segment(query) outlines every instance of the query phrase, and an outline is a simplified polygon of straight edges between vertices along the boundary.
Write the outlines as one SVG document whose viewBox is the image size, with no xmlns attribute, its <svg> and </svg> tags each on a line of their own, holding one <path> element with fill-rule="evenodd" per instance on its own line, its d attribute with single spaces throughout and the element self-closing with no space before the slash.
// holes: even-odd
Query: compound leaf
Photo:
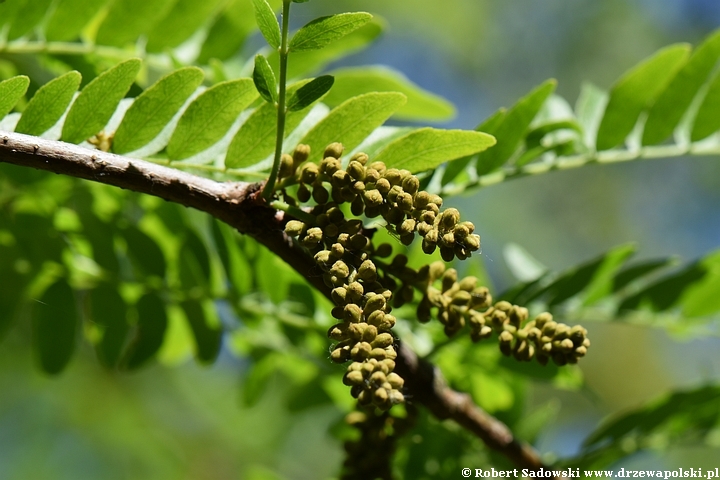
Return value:
<svg viewBox="0 0 720 480">
<path fill-rule="evenodd" d="M 52 80 L 38 89 L 33 97 L 29 102 L 15 129 L 16 132 L 39 136 L 56 124 L 66 110 L 79 86 L 81 81 L 81 74 L 76 71 L 72 71 Z"/>
</svg>

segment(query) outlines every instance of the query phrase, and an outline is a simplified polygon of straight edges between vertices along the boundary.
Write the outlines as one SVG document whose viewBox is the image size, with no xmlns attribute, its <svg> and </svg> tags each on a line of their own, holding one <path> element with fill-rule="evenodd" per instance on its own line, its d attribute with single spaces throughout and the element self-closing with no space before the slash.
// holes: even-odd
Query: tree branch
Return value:
<svg viewBox="0 0 720 480">
<path fill-rule="evenodd" d="M 284 233 L 285 214 L 268 206 L 261 197 L 262 183 L 219 182 L 160 165 L 68 144 L 15 133 L 0 133 L 0 162 L 38 169 L 115 186 L 125 189 L 154 196 L 205 212 L 235 228 L 241 233 L 249 235 L 272 251 L 302 275 L 317 289 L 330 299 L 330 290 L 316 273 L 315 260 Z M 439 419 L 451 419 L 483 440 L 487 446 L 503 454 L 519 467 L 536 470 L 545 468 L 536 451 L 515 439 L 508 427 L 475 405 L 467 394 L 457 392 L 448 387 L 440 372 L 434 365 L 420 358 L 407 346 L 400 347 L 395 370 L 405 379 L 406 395 L 411 401 L 424 405 Z"/>
</svg>

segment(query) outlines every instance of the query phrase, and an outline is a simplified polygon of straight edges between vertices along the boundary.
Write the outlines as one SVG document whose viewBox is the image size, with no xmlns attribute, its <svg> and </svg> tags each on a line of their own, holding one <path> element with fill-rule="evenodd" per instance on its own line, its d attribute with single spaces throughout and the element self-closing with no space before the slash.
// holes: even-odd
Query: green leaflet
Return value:
<svg viewBox="0 0 720 480">
<path fill-rule="evenodd" d="M 263 36 L 271 47 L 275 49 L 279 48 L 281 44 L 281 31 L 275 13 L 266 0 L 253 0 L 256 22 Z"/>
<path fill-rule="evenodd" d="M 354 148 L 374 130 L 385 122 L 392 114 L 406 102 L 406 98 L 403 94 L 394 92 L 374 92 L 351 98 L 334 109 L 320 122 L 299 142 L 310 146 L 312 150 L 310 161 L 319 161 L 326 146 L 334 142 L 341 142 L 347 152 Z"/>
<path fill-rule="evenodd" d="M 547 99 L 556 87 L 556 80 L 548 80 L 529 93 L 508 110 L 502 118 L 494 120 L 498 123 L 493 130 L 485 130 L 497 139 L 497 145 L 493 148 L 481 153 L 478 157 L 476 167 L 478 175 L 483 175 L 498 168 L 508 161 L 512 155 L 517 149 L 529 126 Z"/>
<path fill-rule="evenodd" d="M 288 65 L 288 78 L 299 78 L 311 75 L 321 70 L 329 63 L 364 49 L 381 34 L 384 28 L 384 23 L 375 17 L 363 26 L 319 50 L 294 52 L 290 57 Z M 274 51 L 268 55 L 270 63 L 277 75 L 279 66 L 278 52 Z"/>
<path fill-rule="evenodd" d="M 318 18 L 308 23 L 293 35 L 288 47 L 289 51 L 296 52 L 320 49 L 338 39 L 339 39 L 366 24 L 373 17 L 369 13 L 361 12 L 346 13 L 323 17 Z"/>
<path fill-rule="evenodd" d="M 673 258 L 662 258 L 655 260 L 651 260 L 633 264 L 621 270 L 614 276 L 612 288 L 613 293 L 620 291 L 625 287 L 659 269 L 665 268 L 673 263 Z"/>
<path fill-rule="evenodd" d="M 469 163 L 473 160 L 473 156 L 467 156 L 447 163 L 441 182 L 442 185 L 445 186 L 456 178 L 463 172 L 464 172 Z M 507 111 L 505 108 L 500 108 L 474 129 L 477 131 L 489 132 L 495 130 L 503 120 Z"/>
<path fill-rule="evenodd" d="M 120 361 L 130 328 L 127 318 L 127 306 L 115 285 L 104 284 L 89 292 L 92 321 L 103 328 L 102 337 L 96 347 L 99 360 L 106 368 L 116 368 Z"/>
<path fill-rule="evenodd" d="M 257 108 L 243 124 L 233 139 L 228 149 L 225 160 L 225 167 L 230 168 L 239 168 L 248 167 L 255 164 L 272 153 L 275 147 L 277 122 L 277 107 L 273 104 L 265 103 Z M 285 123 L 285 138 L 293 131 L 307 114 L 306 110 L 287 113 Z M 295 91 L 307 83 L 307 81 L 301 81 L 287 88 L 287 95 L 292 96 Z"/>
<path fill-rule="evenodd" d="M 134 43 L 140 35 L 150 31 L 167 14 L 176 0 L 117 0 L 112 2 L 109 10 L 98 30 L 96 42 L 102 45 L 123 46 L 129 43 Z"/>
<path fill-rule="evenodd" d="M 38 301 L 34 303 L 32 311 L 33 342 L 39 358 L 41 368 L 48 374 L 58 374 L 66 367 L 75 349 L 78 315 L 73 292 L 65 279 L 61 279 L 49 287 Z"/>
<path fill-rule="evenodd" d="M 207 64 L 212 57 L 223 61 L 235 54 L 242 46 L 246 38 L 256 27 L 254 16 L 248 15 L 248 11 L 253 8 L 250 0 L 235 0 L 227 3 L 225 9 L 215 20 L 210 27 L 196 62 L 200 64 Z"/>
<path fill-rule="evenodd" d="M 242 295 L 248 293 L 252 286 L 253 269 L 248 263 L 238 243 L 237 232 L 230 229 L 227 225 L 216 220 L 211 222 L 211 226 L 213 239 L 217 252 L 225 271 L 227 281 L 231 286 L 233 295 Z"/>
<path fill-rule="evenodd" d="M 138 315 L 138 319 L 135 329 L 135 335 L 128 347 L 126 356 L 124 361 L 124 365 L 131 370 L 138 368 L 152 358 L 162 345 L 167 327 L 168 323 L 167 315 L 163 301 L 157 294 L 151 293 L 143 296 L 138 302 L 136 306 Z"/>
<path fill-rule="evenodd" d="M 7 38 L 10 40 L 14 40 L 26 34 L 39 24 L 47 12 L 52 3 L 52 0 L 26 0 L 17 14 L 11 22 L 10 29 Z"/>
<path fill-rule="evenodd" d="M 258 95 L 251 79 L 239 79 L 219 83 L 208 89 L 195 99 L 189 106 L 180 119 L 167 147 L 167 151 L 169 158 L 176 160 L 187 158 L 206 149 L 221 139 L 226 133 L 238 116 Z"/>
<path fill-rule="evenodd" d="M 286 107 L 288 112 L 302 110 L 315 102 L 325 95 L 332 87 L 335 79 L 329 75 L 323 75 L 312 80 L 298 89 L 290 96 Z"/>
<path fill-rule="evenodd" d="M 643 145 L 652 145 L 660 143 L 672 135 L 674 129 L 678 124 L 702 85 L 707 79 L 720 57 L 720 31 L 717 31 L 699 46 L 684 66 L 677 73 L 649 110 L 644 129 L 642 141 Z"/>
<path fill-rule="evenodd" d="M 592 149 L 595 148 L 595 141 L 597 136 L 597 132 L 609 97 L 608 93 L 588 82 L 584 82 L 575 105 L 575 111 L 577 119 L 583 130 L 583 143 Z"/>
<path fill-rule="evenodd" d="M 255 55 L 255 66 L 253 72 L 253 80 L 256 88 L 263 99 L 270 103 L 277 103 L 278 99 L 278 90 L 277 81 L 274 73 L 268 62 L 267 58 L 261 54 Z"/>
<path fill-rule="evenodd" d="M 194 0 L 178 0 L 164 18 L 157 23 L 148 35 L 147 50 L 151 52 L 160 52 L 179 45 L 199 30 L 213 13 L 222 0 L 205 0 L 201 2 Z"/>
<path fill-rule="evenodd" d="M 217 318 L 214 305 L 210 302 L 207 306 L 196 300 L 183 301 L 181 305 L 192 331 L 195 342 L 196 357 L 200 362 L 207 363 L 212 363 L 216 358 L 221 348 L 222 332 L 218 318 Z"/>
<path fill-rule="evenodd" d="M 95 0 L 59 0 L 54 11 L 49 19 L 45 28 L 45 35 L 48 41 L 69 41 L 75 39 L 79 34 L 85 25 L 87 25 L 98 11 L 103 7 L 103 2 Z"/>
<path fill-rule="evenodd" d="M 412 172 L 419 172 L 434 168 L 444 162 L 476 153 L 484 150 L 495 144 L 495 138 L 483 132 L 456 130 L 440 130 L 427 127 L 414 131 L 392 142 L 376 156 L 375 161 L 382 161 L 390 168 L 406 169 Z"/>
<path fill-rule="evenodd" d="M 196 67 L 185 67 L 163 77 L 137 97 L 126 113 L 114 136 L 113 143 L 113 151 L 120 154 L 136 150 L 153 140 L 163 129 L 202 82 L 204 75 L 202 70 Z"/>
<path fill-rule="evenodd" d="M 690 51 L 690 46 L 686 44 L 676 44 L 661 49 L 653 55 L 628 71 L 615 83 L 610 92 L 610 97 L 598 131 L 596 145 L 598 150 L 606 150 L 622 144 L 627 136 L 633 129 L 642 111 L 647 108 L 666 86 L 677 70 L 683 66 L 687 59 Z"/>
<path fill-rule="evenodd" d="M 18 0 L 15 1 L 0 3 L 0 28 L 4 27 L 4 26 L 9 24 L 13 24 L 17 15 L 28 0 Z"/>
<path fill-rule="evenodd" d="M 683 293 L 680 302 L 683 315 L 687 317 L 698 317 L 709 316 L 720 311 L 720 280 L 720 250 L 704 257 L 699 263 L 700 267 L 705 269 L 705 274 L 701 281 L 696 282 L 688 286 Z"/>
<path fill-rule="evenodd" d="M 26 76 L 16 76 L 0 82 L 0 119 L 8 114 L 14 107 L 19 100 L 26 92 L 30 82 L 29 78 Z"/>
<path fill-rule="evenodd" d="M 145 233 L 136 227 L 132 226 L 123 230 L 122 234 L 127 246 L 127 254 L 140 276 L 154 275 L 164 279 L 167 266 L 166 268 L 166 261 L 162 250 L 154 240 Z"/>
<path fill-rule="evenodd" d="M 408 99 L 406 104 L 394 113 L 393 118 L 401 120 L 424 121 L 443 121 L 451 119 L 455 114 L 455 108 L 450 102 L 419 87 L 400 73 L 387 67 L 376 66 L 372 67 L 351 67 L 334 70 L 328 73 L 336 78 L 332 91 L 324 98 L 324 103 L 332 107 L 336 106 L 347 99 L 354 96 L 375 91 L 393 91 L 403 93 Z"/>
<path fill-rule="evenodd" d="M 720 130 L 720 117 L 717 112 L 720 107 L 720 72 L 714 76 L 709 85 L 708 89 L 695 117 L 692 129 L 691 138 L 693 142 L 701 140 Z"/>
<path fill-rule="evenodd" d="M 66 117 L 62 133 L 62 140 L 71 143 L 80 143 L 102 130 L 110 119 L 120 101 L 128 91 L 141 67 L 141 61 L 137 59 L 130 59 L 115 66 L 97 77 L 84 88 L 76 99 Z"/>
<path fill-rule="evenodd" d="M 68 107 L 81 82 L 81 74 L 76 71 L 72 71 L 52 80 L 37 90 L 35 94 L 28 104 L 14 131 L 21 133 L 38 136 L 45 132 L 58 122 Z"/>
<path fill-rule="evenodd" d="M 202 240 L 193 231 L 188 229 L 185 233 L 179 255 L 179 275 L 181 284 L 184 290 L 189 291 L 196 288 L 209 289 L 211 271 L 209 255 Z"/>
</svg>

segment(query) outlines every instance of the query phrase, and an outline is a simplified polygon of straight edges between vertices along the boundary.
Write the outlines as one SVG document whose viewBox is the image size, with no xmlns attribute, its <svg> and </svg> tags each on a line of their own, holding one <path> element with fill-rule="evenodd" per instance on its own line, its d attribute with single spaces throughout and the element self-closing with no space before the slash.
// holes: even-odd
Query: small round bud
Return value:
<svg viewBox="0 0 720 480">
<path fill-rule="evenodd" d="M 329 193 L 326 188 L 321 185 L 313 187 L 312 197 L 318 204 L 322 205 L 328 202 L 329 198 Z"/>
<path fill-rule="evenodd" d="M 406 176 L 402 182 L 402 186 L 403 190 L 412 195 L 418 191 L 420 184 L 420 182 L 418 178 L 414 176 Z"/>
<path fill-rule="evenodd" d="M 297 167 L 308 159 L 311 152 L 310 146 L 303 144 L 298 144 L 295 148 L 292 155 L 295 167 Z"/>
<path fill-rule="evenodd" d="M 285 232 L 290 236 L 295 237 L 301 234 L 302 230 L 305 228 L 305 224 L 303 222 L 296 220 L 290 220 L 285 227 Z"/>
<path fill-rule="evenodd" d="M 368 207 L 373 206 L 380 206 L 383 202 L 383 196 L 379 190 L 366 190 L 363 194 L 363 198 L 365 202 Z"/>
<path fill-rule="evenodd" d="M 282 154 L 280 163 L 279 174 L 280 177 L 283 178 L 291 176 L 294 172 L 293 157 L 287 154 Z"/>
<path fill-rule="evenodd" d="M 344 148 L 341 143 L 336 142 L 332 143 L 326 147 L 323 157 L 325 158 L 330 157 L 337 159 L 341 158 Z"/>
</svg>

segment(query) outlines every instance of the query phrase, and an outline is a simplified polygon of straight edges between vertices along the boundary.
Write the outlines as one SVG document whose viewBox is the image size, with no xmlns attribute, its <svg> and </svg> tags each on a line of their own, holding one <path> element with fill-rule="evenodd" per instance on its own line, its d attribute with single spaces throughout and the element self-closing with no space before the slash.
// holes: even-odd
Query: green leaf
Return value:
<svg viewBox="0 0 720 480">
<path fill-rule="evenodd" d="M 255 65 L 253 73 L 253 80 L 256 88 L 263 99 L 270 103 L 277 103 L 278 99 L 278 89 L 277 82 L 275 75 L 266 58 L 261 53 L 255 56 Z"/>
<path fill-rule="evenodd" d="M 281 33 L 279 24 L 276 17 L 275 13 L 266 0 L 253 0 L 256 22 L 263 36 L 271 47 L 275 49 L 279 48 L 281 45 Z"/>
<path fill-rule="evenodd" d="M 381 151 L 375 160 L 384 162 L 388 167 L 410 170 L 412 172 L 418 172 L 434 168 L 444 162 L 485 150 L 495 144 L 495 140 L 492 136 L 482 132 L 458 130 L 440 130 L 427 127 L 414 131 L 394 141 Z"/>
<path fill-rule="evenodd" d="M 403 93 L 408 99 L 406 104 L 395 112 L 393 118 L 400 120 L 423 121 L 444 121 L 452 119 L 455 114 L 455 108 L 450 102 L 419 87 L 400 73 L 387 67 L 374 66 L 370 67 L 351 67 L 334 70 L 328 73 L 335 77 L 335 84 L 332 90 L 322 102 L 332 107 L 336 106 L 347 99 L 365 93 L 391 91 Z"/>
<path fill-rule="evenodd" d="M 574 268 L 564 274 L 543 291 L 549 297 L 548 304 L 552 306 L 557 305 L 582 292 L 584 299 L 584 304 L 588 305 L 607 295 L 612 292 L 613 278 L 615 274 L 629 257 L 637 250 L 633 244 L 626 244 L 612 249 L 598 258 Z"/>
<path fill-rule="evenodd" d="M 158 135 L 202 82 L 204 75 L 202 70 L 196 67 L 185 67 L 163 77 L 137 97 L 124 116 L 120 125 L 115 133 L 113 141 L 113 151 L 120 154 L 136 150 L 146 145 Z"/>
<path fill-rule="evenodd" d="M 14 40 L 20 38 L 29 32 L 40 23 L 52 4 L 52 0 L 28 0 L 23 3 L 21 8 L 10 24 L 10 29 L 7 35 L 8 40 Z"/>
<path fill-rule="evenodd" d="M 130 59 L 108 70 L 96 78 L 84 88 L 76 99 L 67 115 L 62 132 L 62 140 L 71 143 L 79 143 L 96 134 L 103 129 L 112 116 L 119 103 L 128 91 L 141 67 L 141 61 L 137 59 Z"/>
<path fill-rule="evenodd" d="M 81 82 L 81 75 L 76 71 L 72 71 L 52 80 L 37 90 L 33 97 L 29 102 L 15 129 L 16 132 L 30 135 L 39 136 L 56 124 L 65 112 Z"/>
<path fill-rule="evenodd" d="M 616 274 L 613 280 L 613 285 L 612 292 L 618 292 L 635 281 L 650 274 L 651 273 L 668 266 L 672 264 L 673 260 L 669 258 L 662 258 L 664 259 L 651 260 L 636 264 L 631 265 L 623 269 Z"/>
<path fill-rule="evenodd" d="M 289 44 L 289 51 L 297 52 L 320 49 L 361 27 L 372 19 L 372 15 L 364 12 L 356 12 L 354 13 L 346 13 L 317 18 L 304 26 L 294 35 Z"/>
<path fill-rule="evenodd" d="M 502 166 L 512 155 L 517 149 L 529 126 L 551 93 L 555 90 L 556 80 L 549 80 L 539 86 L 517 102 L 514 106 L 509 109 L 495 128 L 491 130 L 487 128 L 486 132 L 496 137 L 497 145 L 493 148 L 481 153 L 478 157 L 476 167 L 478 175 L 484 175 Z"/>
<path fill-rule="evenodd" d="M 447 164 L 441 180 L 441 185 L 445 186 L 455 179 L 459 175 L 464 172 L 470 162 L 473 161 L 473 156 L 468 156 L 452 161 Z M 506 108 L 500 108 L 484 121 L 476 127 L 475 131 L 490 132 L 496 129 L 503 120 L 507 112 Z"/>
<path fill-rule="evenodd" d="M 225 9 L 215 20 L 209 28 L 207 35 L 202 45 L 201 51 L 196 61 L 199 64 L 206 64 L 212 59 L 224 60 L 233 56 L 240 50 L 247 37 L 256 27 L 254 16 L 247 14 L 249 8 L 252 8 L 251 0 L 235 0 L 227 3 Z"/>
<path fill-rule="evenodd" d="M 78 314 L 73 292 L 66 280 L 61 279 L 48 288 L 39 300 L 34 303 L 32 311 L 33 342 L 38 354 L 41 367 L 48 374 L 58 374 L 66 367 L 74 351 L 76 341 Z"/>
<path fill-rule="evenodd" d="M 252 166 L 272 153 L 275 147 L 277 123 L 277 108 L 274 104 L 264 103 L 252 113 L 250 117 L 245 121 L 233 139 L 228 149 L 225 160 L 226 168 L 240 168 Z M 285 123 L 285 138 L 289 135 L 299 124 L 306 115 L 307 111 L 287 112 Z M 288 88 L 287 94 L 290 95 L 305 82 L 301 82 Z"/>
<path fill-rule="evenodd" d="M 186 300 L 181 305 L 186 316 L 192 331 L 196 347 L 196 357 L 200 362 L 209 363 L 214 361 L 219 353 L 221 345 L 222 335 L 222 330 L 219 325 L 219 321 L 215 315 L 215 311 L 212 304 L 205 306 L 197 300 Z"/>
<path fill-rule="evenodd" d="M 28 76 L 16 76 L 0 82 L 0 119 L 9 113 L 14 107 L 19 100 L 26 92 L 30 82 Z"/>
<path fill-rule="evenodd" d="M 720 311 L 720 281 L 720 252 L 716 252 L 703 258 L 700 262 L 700 267 L 704 268 L 706 272 L 702 280 L 694 283 L 688 286 L 683 293 L 680 302 L 682 308 L 682 312 L 685 317 L 702 317 L 712 315 Z"/>
<path fill-rule="evenodd" d="M 170 159 L 177 160 L 187 158 L 200 152 L 213 145 L 223 137 L 242 111 L 258 96 L 257 92 L 251 79 L 238 79 L 219 83 L 208 89 L 195 99 L 189 106 L 180 119 L 167 147 L 167 152 Z"/>
<path fill-rule="evenodd" d="M 684 291 L 691 285 L 704 279 L 708 272 L 701 262 L 697 262 L 688 266 L 675 274 L 668 276 L 650 285 L 639 292 L 624 299 L 618 308 L 618 312 L 629 310 L 635 310 L 643 308 L 648 308 L 654 311 L 663 311 L 668 310 L 678 305 Z"/>
<path fill-rule="evenodd" d="M 153 357 L 162 345 L 168 324 L 168 319 L 164 304 L 161 298 L 157 294 L 151 293 L 143 296 L 136 305 L 138 316 L 134 337 L 128 347 L 126 358 L 124 363 L 127 368 L 132 370 L 140 367 Z"/>
<path fill-rule="evenodd" d="M 677 73 L 649 110 L 647 119 L 644 128 L 642 143 L 646 145 L 658 144 L 670 137 L 702 85 L 707 79 L 720 57 L 720 31 L 717 31 L 701 44 L 686 63 Z"/>
<path fill-rule="evenodd" d="M 322 70 L 327 64 L 364 49 L 380 35 L 384 28 L 384 23 L 376 18 L 373 19 L 358 29 L 328 45 L 324 49 L 297 52 L 293 52 L 288 65 L 288 78 L 299 78 L 309 76 Z M 268 58 L 277 75 L 279 66 L 278 51 L 273 51 Z"/>
<path fill-rule="evenodd" d="M 121 47 L 127 44 L 136 42 L 139 36 L 151 31 L 156 24 L 169 12 L 176 0 L 116 0 L 110 4 L 110 8 L 98 30 L 96 43 L 103 45 L 108 45 Z"/>
<path fill-rule="evenodd" d="M 356 146 L 406 102 L 406 97 L 400 93 L 390 92 L 374 92 L 354 97 L 344 102 L 333 110 L 306 135 L 299 143 L 310 145 L 312 150 L 310 161 L 319 161 L 326 146 L 332 142 L 342 142 L 346 151 L 351 151 Z"/>
<path fill-rule="evenodd" d="M 662 49 L 627 72 L 615 83 L 610 92 L 610 97 L 598 130 L 596 145 L 598 150 L 606 150 L 622 144 L 627 136 L 633 129 L 642 111 L 649 107 L 654 100 L 664 89 L 677 70 L 685 64 L 690 51 L 690 46 L 686 44 L 675 44 Z"/>
<path fill-rule="evenodd" d="M 114 368 L 118 366 L 130 329 L 127 319 L 127 305 L 115 286 L 104 284 L 88 293 L 90 297 L 91 317 L 92 321 L 101 326 L 103 330 L 102 338 L 96 347 L 99 360 L 105 367 Z"/>
<path fill-rule="evenodd" d="M 162 251 L 155 241 L 145 233 L 136 227 L 132 226 L 123 230 L 123 236 L 127 245 L 127 253 L 135 268 L 139 271 L 141 275 L 155 275 L 164 279 L 166 268 L 166 263 L 164 255 Z"/>
<path fill-rule="evenodd" d="M 714 76 L 709 85 L 708 89 L 695 117 L 691 135 L 691 141 L 695 142 L 703 139 L 720 130 L 720 115 L 717 114 L 720 108 L 720 72 Z"/>
<path fill-rule="evenodd" d="M 75 39 L 79 34 L 84 26 L 88 24 L 99 10 L 103 7 L 103 3 L 96 0 L 59 0 L 45 27 L 45 36 L 48 41 L 67 41 Z"/>
<path fill-rule="evenodd" d="M 583 130 L 583 140 L 585 145 L 591 150 L 595 148 L 595 142 L 599 126 L 609 98 L 609 94 L 603 90 L 588 82 L 584 82 L 575 105 L 575 109 L 576 117 Z"/>
<path fill-rule="evenodd" d="M 318 100 L 332 88 L 335 79 L 329 75 L 323 75 L 312 80 L 297 90 L 289 99 L 287 105 L 287 111 L 296 111 L 304 109 Z"/>
<path fill-rule="evenodd" d="M 241 295 L 248 293 L 252 287 L 253 271 L 251 267 L 245 258 L 238 244 L 237 232 L 235 232 L 225 225 L 216 220 L 212 222 L 212 234 L 216 249 L 226 273 L 226 278 L 234 293 Z"/>
<path fill-rule="evenodd" d="M 148 52 L 162 52 L 167 49 L 176 47 L 189 38 L 205 24 L 222 0 L 205 0 L 201 2 L 194 0 L 178 0 L 164 18 L 157 23 L 148 35 L 147 48 Z"/>
<path fill-rule="evenodd" d="M 183 289 L 187 291 L 198 287 L 207 289 L 210 281 L 210 262 L 208 253 L 203 242 L 192 230 L 188 230 L 185 234 L 180 252 L 179 259 L 180 278 Z"/>
</svg>

